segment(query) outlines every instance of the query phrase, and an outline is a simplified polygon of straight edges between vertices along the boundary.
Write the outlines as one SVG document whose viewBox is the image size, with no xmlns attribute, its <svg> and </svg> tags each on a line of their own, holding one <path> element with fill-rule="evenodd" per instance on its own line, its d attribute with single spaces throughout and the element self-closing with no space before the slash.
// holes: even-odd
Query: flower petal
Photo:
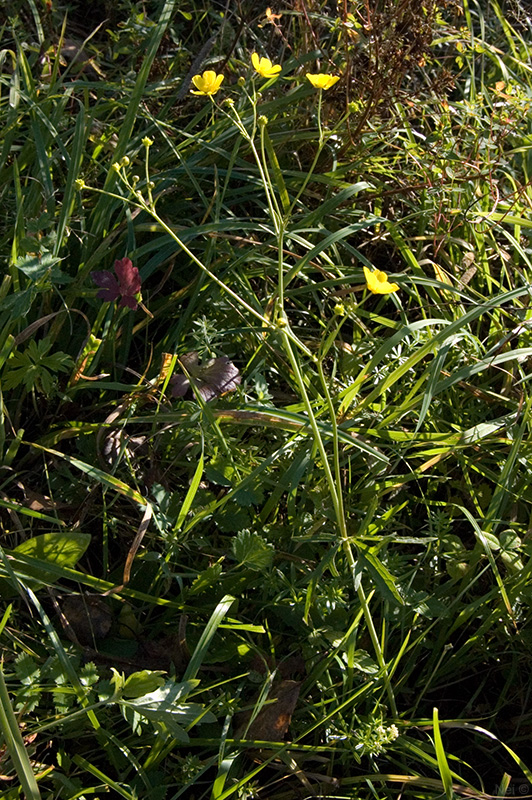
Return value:
<svg viewBox="0 0 532 800">
<path fill-rule="evenodd" d="M 128 295 L 123 295 L 119 303 L 119 307 L 128 307 L 133 310 L 137 310 L 138 306 L 137 300 L 133 297 Z"/>
<path fill-rule="evenodd" d="M 385 272 L 378 270 L 371 270 L 364 266 L 363 269 L 367 284 L 367 288 L 373 293 L 378 294 L 388 294 L 396 291 L 400 288 L 398 284 L 389 282 Z"/>
<path fill-rule="evenodd" d="M 211 70 L 207 70 L 201 75 L 197 75 L 193 76 L 192 81 L 198 90 L 198 91 L 191 90 L 193 94 L 206 95 L 214 95 L 219 89 L 224 77 L 223 75 L 217 75 L 215 71 Z"/>
<path fill-rule="evenodd" d="M 340 78 L 337 76 L 326 74 L 313 74 L 307 73 L 306 77 L 315 88 L 320 89 L 326 90 L 332 87 Z"/>
<path fill-rule="evenodd" d="M 252 53 L 252 65 L 258 74 L 267 79 L 275 77 L 280 73 L 282 69 L 281 65 L 273 65 L 270 59 L 263 57 L 259 57 L 257 53 Z"/>
</svg>

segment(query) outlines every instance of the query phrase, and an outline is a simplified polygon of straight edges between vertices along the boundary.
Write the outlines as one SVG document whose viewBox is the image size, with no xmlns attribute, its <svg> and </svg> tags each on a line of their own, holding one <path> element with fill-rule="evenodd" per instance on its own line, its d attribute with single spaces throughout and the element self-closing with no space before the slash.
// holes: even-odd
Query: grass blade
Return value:
<svg viewBox="0 0 532 800">
<path fill-rule="evenodd" d="M 6 745 L 10 755 L 22 788 L 25 794 L 26 800 L 40 800 L 40 793 L 24 743 L 17 720 L 12 708 L 3 673 L 3 663 L 0 663 L 0 725 Z"/>
</svg>

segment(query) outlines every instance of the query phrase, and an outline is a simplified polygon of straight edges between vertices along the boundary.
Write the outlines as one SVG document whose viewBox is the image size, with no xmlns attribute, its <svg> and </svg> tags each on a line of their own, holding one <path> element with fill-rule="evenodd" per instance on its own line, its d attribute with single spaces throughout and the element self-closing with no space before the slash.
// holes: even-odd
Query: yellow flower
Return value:
<svg viewBox="0 0 532 800">
<path fill-rule="evenodd" d="M 306 77 L 315 88 L 327 90 L 336 84 L 336 82 L 340 79 L 339 76 L 335 76 L 326 74 L 313 74 L 307 73 Z"/>
<path fill-rule="evenodd" d="M 191 90 L 192 93 L 198 95 L 215 95 L 219 89 L 224 78 L 221 74 L 217 75 L 215 71 L 211 70 L 203 71 L 203 75 L 195 75 L 192 79 L 192 81 L 198 91 Z"/>
<path fill-rule="evenodd" d="M 390 283 L 387 278 L 387 274 L 383 271 L 377 270 L 372 271 L 364 266 L 363 269 L 367 284 L 367 288 L 373 293 L 378 294 L 388 294 L 397 291 L 400 287 L 395 283 Z"/>
<path fill-rule="evenodd" d="M 269 59 L 264 57 L 259 57 L 257 53 L 253 53 L 251 57 L 253 67 L 262 77 L 267 79 L 277 77 L 282 68 L 281 65 L 273 65 Z"/>
</svg>

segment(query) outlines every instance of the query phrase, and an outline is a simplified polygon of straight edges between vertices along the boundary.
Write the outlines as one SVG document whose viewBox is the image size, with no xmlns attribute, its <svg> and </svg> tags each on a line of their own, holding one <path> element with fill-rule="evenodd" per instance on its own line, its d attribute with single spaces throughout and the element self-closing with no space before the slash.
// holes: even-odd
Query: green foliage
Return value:
<svg viewBox="0 0 532 800">
<path fill-rule="evenodd" d="M 246 530 L 242 530 L 235 539 L 232 546 L 233 555 L 240 565 L 247 566 L 252 569 L 262 571 L 268 569 L 271 565 L 274 552 L 274 548 L 272 544 L 264 540 L 260 535 Z"/>
<path fill-rule="evenodd" d="M 10 357 L 3 380 L 5 390 L 13 389 L 23 385 L 28 392 L 34 390 L 48 396 L 52 394 L 55 385 L 54 378 L 54 373 L 67 372 L 73 367 L 73 360 L 68 354 L 58 351 L 48 355 L 52 343 L 43 339 L 37 342 L 32 340 L 23 352 L 14 352 Z"/>
<path fill-rule="evenodd" d="M 18 544 L 13 550 L 9 552 L 11 563 L 14 569 L 20 568 L 26 576 L 33 576 L 36 580 L 27 582 L 35 589 L 52 582 L 61 572 L 47 569 L 50 565 L 59 569 L 74 567 L 82 557 L 89 546 L 91 539 L 90 535 L 74 531 L 66 533 L 50 533 L 37 535 Z M 6 581 L 1 581 L 0 588 L 5 593 L 4 585 Z"/>
<path fill-rule="evenodd" d="M 267 10 L 252 4 L 180 3 L 96 2 L 90 9 L 19 0 L 1 11 L 0 90 L 0 253 L 6 266 L 0 287 L 1 594 L 13 600 L 0 625 L 3 661 L 1 689 L 4 795 L 66 799 L 106 793 L 128 798 L 349 797 L 429 798 L 509 794 L 532 782 L 528 741 L 531 583 L 531 345 L 530 18 L 519 0 L 355 0 L 347 5 L 310 1 Z M 253 52 L 276 67 L 252 69 Z"/>
</svg>

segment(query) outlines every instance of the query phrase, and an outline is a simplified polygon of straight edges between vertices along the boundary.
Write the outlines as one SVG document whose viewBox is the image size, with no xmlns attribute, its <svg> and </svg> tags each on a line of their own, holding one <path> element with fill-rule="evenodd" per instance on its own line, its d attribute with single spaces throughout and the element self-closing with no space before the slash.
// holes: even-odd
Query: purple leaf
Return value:
<svg viewBox="0 0 532 800">
<path fill-rule="evenodd" d="M 120 288 L 117 280 L 111 272 L 106 270 L 107 271 L 97 271 L 91 272 L 91 278 L 97 286 L 102 287 L 100 291 L 97 292 L 97 298 L 110 302 L 116 300 L 120 295 Z"/>
<path fill-rule="evenodd" d="M 139 306 L 134 296 L 141 290 L 141 281 L 138 268 L 134 267 L 130 259 L 126 257 L 124 259 L 115 261 L 114 268 L 117 276 L 121 295 L 122 293 L 122 299 L 119 305 L 122 306 L 127 305 L 135 310 Z"/>
<path fill-rule="evenodd" d="M 190 387 L 190 382 L 186 375 L 173 375 L 169 382 L 171 386 L 171 393 L 173 397 L 184 397 Z"/>
<path fill-rule="evenodd" d="M 197 390 L 204 402 L 208 402 L 216 397 L 235 390 L 240 383 L 241 379 L 238 368 L 225 356 L 212 359 L 202 366 L 198 362 L 198 352 L 190 352 L 180 358 L 181 362 L 189 374 Z M 185 375 L 176 375 L 170 379 L 172 397 L 183 397 L 190 387 L 190 381 Z"/>
<path fill-rule="evenodd" d="M 112 302 L 120 298 L 119 307 L 128 307 L 135 311 L 138 307 L 138 302 L 135 296 L 140 292 L 141 286 L 141 281 L 138 269 L 134 267 L 130 259 L 126 257 L 121 260 L 116 260 L 114 266 L 116 277 L 108 270 L 91 272 L 91 277 L 96 285 L 102 287 L 97 294 L 97 298 Z"/>
</svg>

